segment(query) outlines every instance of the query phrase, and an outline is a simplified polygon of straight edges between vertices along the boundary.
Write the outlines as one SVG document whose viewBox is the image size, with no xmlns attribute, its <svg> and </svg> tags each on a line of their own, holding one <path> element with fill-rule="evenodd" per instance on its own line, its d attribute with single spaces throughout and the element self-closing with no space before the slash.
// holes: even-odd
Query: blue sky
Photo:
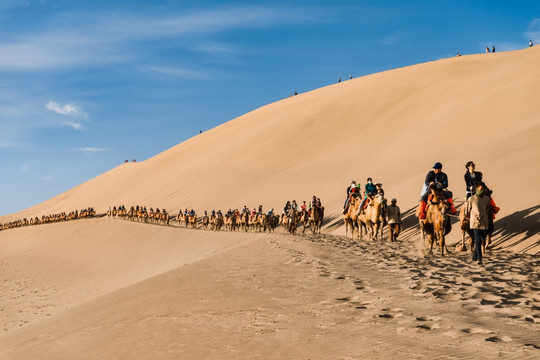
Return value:
<svg viewBox="0 0 540 360">
<path fill-rule="evenodd" d="M 295 91 L 305 92 L 348 78 L 452 56 L 483 52 L 486 46 L 496 45 L 498 52 L 526 47 L 529 40 L 540 43 L 540 1 L 342 1 L 338 0 L 272 1 L 183 1 L 143 0 L 133 1 L 1 0 L 0 5 L 0 191 L 0 215 L 12 213 L 50 198 L 119 165 L 126 159 L 145 160 L 195 135 L 264 105 L 285 98 Z"/>
</svg>

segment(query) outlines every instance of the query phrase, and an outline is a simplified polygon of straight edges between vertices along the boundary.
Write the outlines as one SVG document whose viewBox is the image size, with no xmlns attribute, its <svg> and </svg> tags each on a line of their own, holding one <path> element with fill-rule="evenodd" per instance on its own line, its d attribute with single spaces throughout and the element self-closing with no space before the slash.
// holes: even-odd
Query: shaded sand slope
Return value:
<svg viewBox="0 0 540 360">
<path fill-rule="evenodd" d="M 0 232 L 0 329 L 8 331 L 32 321 L 56 314 L 81 303 L 167 271 L 199 260 L 246 242 L 257 240 L 257 235 L 246 236 L 241 234 L 216 233 L 201 231 L 191 231 L 102 219 L 94 219 L 39 226 Z"/>
<path fill-rule="evenodd" d="M 536 359 L 540 354 L 540 263 L 538 257 L 502 252 L 492 256 L 486 268 L 471 264 L 466 257 L 427 259 L 418 257 L 413 242 L 393 244 L 369 243 L 354 243 L 339 237 L 324 236 L 313 239 L 280 235 L 268 235 L 262 238 L 129 286 L 58 314 L 9 332 L 0 337 L 0 352 L 4 359 L 241 359 L 286 359 L 443 358 L 464 359 L 485 358 Z"/>
<path fill-rule="evenodd" d="M 287 199 L 308 200 L 315 194 L 321 197 L 331 218 L 337 216 L 344 201 L 344 191 L 352 178 L 364 183 L 368 175 L 383 183 L 388 197 L 397 197 L 403 212 L 416 206 L 424 176 L 436 161 L 442 161 L 458 203 L 464 196 L 464 164 L 469 160 L 476 161 L 502 210 L 498 217 L 505 226 L 497 240 L 517 245 L 516 250 L 538 251 L 540 223 L 539 205 L 540 191 L 538 184 L 540 153 L 537 140 L 540 136 L 537 101 L 540 90 L 540 46 L 512 52 L 474 55 L 440 60 L 371 75 L 322 88 L 265 106 L 182 143 L 141 163 L 122 165 L 39 205 L 2 219 L 16 218 L 92 206 L 100 212 L 115 204 L 158 206 L 173 212 L 188 207 L 198 210 L 263 205 L 267 208 L 281 208 Z M 342 234 L 343 228 L 331 228 Z"/>
</svg>

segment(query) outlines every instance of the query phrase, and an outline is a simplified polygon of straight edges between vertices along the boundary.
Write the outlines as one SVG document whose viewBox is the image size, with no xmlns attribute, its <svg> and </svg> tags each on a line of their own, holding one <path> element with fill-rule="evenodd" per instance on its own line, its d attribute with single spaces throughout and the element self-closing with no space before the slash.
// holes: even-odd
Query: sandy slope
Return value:
<svg viewBox="0 0 540 360">
<path fill-rule="evenodd" d="M 0 220 L 93 206 L 102 213 L 110 205 L 123 203 L 165 207 L 170 211 L 188 207 L 198 210 L 263 205 L 280 209 L 287 199 L 309 200 L 314 193 L 322 198 L 330 215 L 337 215 L 344 201 L 344 192 L 352 177 L 364 184 L 368 175 L 383 183 L 388 197 L 397 197 L 403 211 L 416 206 L 424 177 L 435 161 L 441 161 L 450 179 L 450 186 L 459 202 L 464 196 L 464 164 L 471 159 L 477 163 L 501 208 L 498 238 L 501 246 L 516 244 L 515 250 L 539 251 L 539 189 L 538 182 L 540 153 L 537 141 L 540 136 L 537 101 L 540 90 L 540 46 L 512 52 L 473 55 L 446 59 L 375 74 L 319 89 L 263 107 L 180 144 L 144 162 L 122 165 L 46 202 Z"/>
<path fill-rule="evenodd" d="M 306 200 L 316 193 L 327 207 L 327 233 L 343 233 L 339 214 L 350 178 L 363 182 L 368 175 L 383 183 L 388 197 L 398 197 L 407 229 L 398 243 L 353 241 L 327 234 L 316 238 L 185 230 L 102 218 L 0 231 L 0 359 L 225 359 L 261 359 L 468 358 L 505 356 L 522 360 L 540 357 L 540 264 L 538 256 L 502 251 L 503 247 L 535 254 L 539 252 L 540 214 L 538 176 L 540 123 L 536 109 L 536 95 L 540 93 L 540 47 L 514 52 L 465 56 L 403 68 L 341 83 L 271 104 L 185 142 L 142 163 L 122 165 L 52 199 L 20 213 L 2 217 L 0 221 L 92 206 L 102 213 L 112 204 L 158 206 L 174 212 L 179 208 L 209 209 L 248 206 L 280 207 L 288 199 Z M 478 164 L 501 207 L 494 242 L 498 249 L 487 255 L 484 268 L 471 263 L 468 254 L 423 257 L 413 212 L 425 174 L 436 160 L 443 162 L 458 201 L 463 198 L 464 163 L 472 159 Z M 455 226 L 448 243 L 456 242 L 459 233 Z"/>
<path fill-rule="evenodd" d="M 176 229 L 102 219 L 94 219 L 31 227 L 0 232 L 0 274 L 1 278 L 0 313 L 0 327 L 5 331 L 21 326 L 29 322 L 64 311 L 80 303 L 159 274 L 202 259 L 243 243 L 256 240 L 257 236 L 253 234 L 249 237 L 236 234 L 216 234 L 209 232 L 189 232 Z"/>
<path fill-rule="evenodd" d="M 540 354 L 540 260 L 535 257 L 498 252 L 488 256 L 486 268 L 471 263 L 468 256 L 440 258 L 419 258 L 414 240 L 397 243 L 355 243 L 340 237 L 294 237 L 276 234 L 258 237 L 257 241 L 244 241 L 216 254 L 146 279 L 154 271 L 147 267 L 141 281 L 128 285 L 133 278 L 122 274 L 115 285 L 117 290 L 99 297 L 87 296 L 84 303 L 10 330 L 0 337 L 0 353 L 3 359 L 355 359 L 373 358 L 437 358 L 449 356 L 456 359 L 491 358 L 535 359 Z M 171 241 L 149 247 L 170 231 L 177 233 L 179 242 L 192 244 L 191 251 L 195 251 L 199 243 L 215 237 L 226 239 L 228 235 L 149 226 L 157 239 L 137 240 L 121 236 L 109 240 L 111 247 L 133 240 L 137 248 L 161 248 L 160 255 L 179 246 Z M 95 261 L 100 262 L 111 257 L 95 249 L 90 252 Z M 99 224 L 95 228 L 125 228 L 124 224 Z M 84 246 L 86 239 L 76 238 L 74 247 Z M 191 255 L 191 260 L 203 257 Z M 45 279 L 40 286 L 47 287 Z"/>
</svg>

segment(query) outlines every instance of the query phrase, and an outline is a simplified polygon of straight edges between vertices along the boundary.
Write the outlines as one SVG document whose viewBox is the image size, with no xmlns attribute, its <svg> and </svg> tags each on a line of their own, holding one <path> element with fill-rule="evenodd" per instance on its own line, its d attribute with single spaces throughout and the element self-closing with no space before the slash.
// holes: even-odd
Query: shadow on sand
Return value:
<svg viewBox="0 0 540 360">
<path fill-rule="evenodd" d="M 505 249 L 512 247 L 517 246 L 531 238 L 540 234 L 540 204 L 526 209 L 515 212 L 512 214 L 495 221 L 495 226 L 493 246 L 498 248 Z M 538 240 L 524 247 L 520 252 L 529 252 L 534 254 L 540 252 L 540 240 Z M 517 237 L 520 240 L 512 240 Z"/>
<path fill-rule="evenodd" d="M 493 236 L 493 242 L 491 246 L 500 249 L 508 249 L 519 245 L 540 234 L 540 204 L 527 209 L 521 210 L 509 215 L 495 221 L 495 230 Z M 400 236 L 400 240 L 415 240 L 420 239 L 420 230 L 418 220 L 415 214 L 416 206 L 402 213 L 402 219 L 403 231 Z M 540 252 L 540 239 L 522 247 L 519 252 L 527 252 L 532 254 L 536 254 Z M 451 217 L 453 231 L 460 231 L 458 217 Z"/>
</svg>

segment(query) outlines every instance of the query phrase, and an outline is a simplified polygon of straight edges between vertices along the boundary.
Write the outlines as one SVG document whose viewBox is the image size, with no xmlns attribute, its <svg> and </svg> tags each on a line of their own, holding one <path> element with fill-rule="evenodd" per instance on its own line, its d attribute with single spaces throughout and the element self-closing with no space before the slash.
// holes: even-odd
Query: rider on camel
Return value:
<svg viewBox="0 0 540 360">
<path fill-rule="evenodd" d="M 378 196 L 384 197 L 384 190 L 382 188 L 382 183 L 378 182 L 375 184 L 377 191 L 376 193 L 377 195 Z"/>
<path fill-rule="evenodd" d="M 458 213 L 454 206 L 452 197 L 452 193 L 448 189 L 448 178 L 446 174 L 442 170 L 442 165 L 439 161 L 433 165 L 433 170 L 429 171 L 426 177 L 422 190 L 421 196 L 421 200 L 419 212 L 419 219 L 426 219 L 426 207 L 429 194 L 429 188 L 434 186 L 440 191 L 444 198 L 450 205 L 450 209 L 452 214 Z"/>
<path fill-rule="evenodd" d="M 343 210 L 343 214 L 347 213 L 351 197 L 356 197 L 360 195 L 360 184 L 357 185 L 356 181 L 352 180 L 350 185 L 347 189 L 347 195 L 346 200 L 344 204 Z"/>
<path fill-rule="evenodd" d="M 369 177 L 365 186 L 365 192 L 364 197 L 362 200 L 358 209 L 358 213 L 362 210 L 369 196 L 370 197 L 376 195 L 378 191 L 377 186 L 373 183 L 372 178 Z M 379 184 L 382 186 L 382 183 L 376 183 Z"/>
</svg>

